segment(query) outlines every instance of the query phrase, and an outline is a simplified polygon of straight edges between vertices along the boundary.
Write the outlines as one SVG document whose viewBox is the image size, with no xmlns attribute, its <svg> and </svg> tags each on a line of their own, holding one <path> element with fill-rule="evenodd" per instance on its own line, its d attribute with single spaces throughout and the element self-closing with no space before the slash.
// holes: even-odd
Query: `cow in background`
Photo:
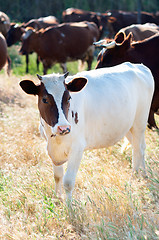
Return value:
<svg viewBox="0 0 159 240">
<path fill-rule="evenodd" d="M 153 75 L 155 83 L 155 89 L 149 116 L 148 123 L 149 128 L 154 128 L 158 129 L 154 117 L 154 113 L 157 113 L 159 108 L 159 53 L 159 34 L 157 34 L 151 37 L 139 42 L 132 42 L 133 37 L 131 32 L 126 38 L 124 34 L 125 33 L 119 32 L 115 37 L 114 41 L 108 44 L 102 46 L 105 48 L 98 55 L 96 68 L 110 67 L 128 61 L 134 63 L 142 63 L 148 67 L 151 71 Z"/>
<path fill-rule="evenodd" d="M 7 44 L 5 38 L 2 34 L 1 32 L 0 35 L 0 71 L 7 63 L 7 71 L 8 75 L 9 75 L 11 68 L 11 61 L 7 51 Z"/>
<path fill-rule="evenodd" d="M 116 36 L 118 36 L 118 42 L 119 40 L 119 36 L 121 37 L 120 42 L 124 41 L 124 39 L 131 31 L 132 35 L 132 41 L 141 41 L 154 35 L 159 33 L 159 28 L 156 24 L 150 23 L 147 23 L 143 24 L 133 24 L 124 28 L 120 29 Z M 95 46 L 98 47 L 102 47 L 108 43 L 112 44 L 110 43 L 114 40 L 113 39 L 105 38 L 99 41 L 94 43 Z M 119 33 L 123 33 L 124 34 L 119 34 Z"/>
<path fill-rule="evenodd" d="M 109 14 L 109 16 L 107 19 L 107 25 L 109 33 L 109 38 L 113 38 L 116 33 L 121 29 L 131 25 L 134 24 L 138 24 L 138 18 L 137 20 L 138 13 L 136 12 L 130 12 L 119 10 L 111 10 L 106 12 L 106 14 Z M 158 25 L 158 21 L 156 16 L 154 15 L 156 14 L 145 12 L 141 12 L 141 24 L 148 23 L 154 23 Z"/>
<path fill-rule="evenodd" d="M 95 47 L 94 49 L 93 43 L 95 39 L 99 39 L 99 31 L 95 23 L 85 22 L 81 22 L 77 23 L 65 23 L 58 25 L 54 27 L 51 27 L 45 30 L 36 31 L 32 29 L 28 29 L 28 30 L 23 37 L 22 46 L 19 53 L 24 54 L 34 52 L 36 52 L 40 58 L 43 64 L 44 70 L 45 75 L 47 71 L 53 64 L 58 63 L 63 64 L 63 71 L 66 72 L 66 68 L 65 63 L 68 61 L 72 61 L 79 60 L 86 61 L 88 65 L 88 69 L 91 69 L 91 65 L 94 57 L 94 53 Z"/>
<path fill-rule="evenodd" d="M 133 35 L 132 38 L 133 41 L 141 41 L 154 35 L 159 33 L 159 28 L 156 24 L 152 23 L 147 23 L 143 24 L 134 24 L 121 29 L 120 29 L 118 33 L 122 32 L 125 33 L 126 37 L 131 31 Z"/>
<path fill-rule="evenodd" d="M 33 29 L 39 30 L 43 28 L 46 29 L 47 27 L 54 26 L 58 24 L 59 24 L 59 23 L 58 19 L 54 16 L 48 16 L 46 17 L 41 17 L 37 19 L 32 19 L 26 23 L 25 23 L 23 27 L 25 28 L 30 27 L 35 28 Z"/>
<path fill-rule="evenodd" d="M 0 11 L 0 31 L 3 35 L 6 39 L 6 37 L 8 32 L 10 28 L 10 20 L 8 16 L 3 12 Z"/>
<path fill-rule="evenodd" d="M 12 46 L 14 44 L 19 41 L 21 41 L 22 34 L 24 33 L 26 28 L 29 27 L 31 27 L 35 29 L 35 30 L 39 30 L 43 28 L 45 29 L 45 28 L 59 24 L 59 22 L 56 17 L 52 16 L 47 16 L 49 17 L 42 17 L 38 19 L 32 19 L 27 22 L 28 23 L 23 23 L 19 25 L 20 24 L 15 23 L 11 23 L 11 26 L 9 31 L 7 35 L 7 43 L 8 47 Z"/>
<path fill-rule="evenodd" d="M 97 26 L 98 28 L 100 33 L 99 37 L 100 39 L 103 35 L 103 33 L 107 26 L 107 15 L 110 15 L 106 13 L 104 14 L 98 12 L 86 11 L 81 9 L 73 8 L 69 8 L 65 10 L 64 10 L 62 14 L 63 23 L 64 22 L 79 22 L 83 21 L 94 22 Z"/>
<path fill-rule="evenodd" d="M 35 29 L 36 30 L 44 29 L 48 27 L 57 25 L 59 23 L 56 17 L 52 16 L 47 16 L 49 17 L 42 17 L 38 19 L 32 19 L 27 22 L 20 25 L 15 23 L 11 23 L 11 26 L 9 32 L 8 30 L 7 39 L 6 37 L 8 47 L 9 47 L 18 42 L 18 41 L 22 41 L 22 35 L 26 32 L 26 28 L 31 27 Z M 30 54 L 26 52 L 26 73 L 30 72 L 28 71 L 29 59 L 28 54 Z M 39 69 L 39 60 L 37 56 L 37 69 Z"/>
<path fill-rule="evenodd" d="M 102 148 L 112 146 L 126 135 L 132 146 L 132 161 L 133 171 L 143 170 L 145 176 L 145 163 L 144 154 L 146 146 L 145 141 L 145 131 L 150 107 L 154 89 L 154 82 L 153 77 L 150 71 L 146 66 L 139 64 L 126 63 L 113 67 L 81 72 L 73 76 L 55 74 L 39 76 L 40 84 L 36 85 L 31 80 L 24 80 L 20 82 L 20 87 L 28 94 L 38 95 L 38 106 L 40 114 L 40 126 L 41 132 L 47 143 L 47 151 L 53 163 L 56 195 L 61 196 L 61 186 L 63 181 L 68 202 L 72 199 L 72 192 L 74 188 L 76 176 L 84 150 L 88 150 Z M 68 162 L 66 173 L 63 179 L 63 163 Z"/>
</svg>

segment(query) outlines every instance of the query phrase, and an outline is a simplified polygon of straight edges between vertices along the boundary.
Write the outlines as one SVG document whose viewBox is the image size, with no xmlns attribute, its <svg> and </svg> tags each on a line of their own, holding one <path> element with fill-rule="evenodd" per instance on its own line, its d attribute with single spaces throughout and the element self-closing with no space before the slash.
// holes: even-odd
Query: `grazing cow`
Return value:
<svg viewBox="0 0 159 240">
<path fill-rule="evenodd" d="M 104 14 L 97 12 L 87 11 L 79 9 L 73 8 L 67 8 L 69 9 L 64 10 L 62 14 L 63 20 L 63 22 L 79 22 L 83 21 L 94 22 L 97 26 L 100 32 L 100 34 L 99 39 L 102 36 L 104 31 L 107 26 L 107 18 L 109 14 L 105 13 Z"/>
<path fill-rule="evenodd" d="M 10 26 L 10 20 L 8 16 L 3 12 L 0 11 L 0 31 L 3 35 L 5 38 L 7 35 L 8 30 L 9 32 Z"/>
<path fill-rule="evenodd" d="M 4 67 L 6 63 L 8 64 L 7 68 L 7 72 L 8 74 L 10 73 L 11 63 L 10 57 L 8 55 L 7 48 L 7 44 L 4 36 L 0 33 L 0 70 Z"/>
<path fill-rule="evenodd" d="M 155 82 L 155 90 L 154 94 L 150 111 L 149 119 L 148 120 L 149 128 L 153 128 L 151 127 L 157 128 L 157 126 L 154 117 L 154 113 L 158 112 L 159 106 L 159 69 L 158 65 L 159 59 L 159 34 L 157 34 L 151 37 L 140 42 L 131 42 L 132 40 L 132 36 L 131 32 L 126 38 L 122 32 L 115 36 L 115 40 L 108 45 L 103 45 L 106 49 L 101 51 L 98 57 L 96 68 L 109 67 L 114 66 L 123 62 L 128 61 L 134 63 L 142 63 L 148 67 L 149 67 L 152 72 Z"/>
<path fill-rule="evenodd" d="M 109 32 L 109 38 L 111 38 L 122 28 L 124 28 L 133 24 L 135 24 L 139 23 L 138 20 L 138 13 L 136 12 L 127 12 L 119 10 L 110 10 L 112 11 L 108 11 L 107 14 L 109 13 L 109 18 L 107 18 L 107 25 Z M 151 13 L 143 12 L 141 12 L 141 24 L 148 23 L 154 23 L 158 25 L 158 22 L 155 15 Z"/>
<path fill-rule="evenodd" d="M 79 59 L 83 61 L 87 61 L 88 69 L 91 69 L 91 65 L 93 60 L 94 48 L 93 43 L 95 39 L 98 39 L 99 35 L 99 31 L 96 24 L 88 22 L 81 22 L 77 23 L 64 23 L 47 29 L 42 31 L 34 31 L 33 29 L 29 29 L 27 33 L 24 35 L 21 49 L 19 53 L 24 54 L 32 52 L 36 52 L 40 58 L 43 64 L 44 70 L 44 74 L 46 73 L 48 68 L 52 66 L 53 64 L 58 63 L 64 64 L 68 61 L 73 61 Z M 66 70 L 64 67 L 63 69 L 64 73 Z"/>
<path fill-rule="evenodd" d="M 124 63 L 111 68 L 105 68 L 77 73 L 76 75 L 67 77 L 68 73 L 62 75 L 54 74 L 39 76 L 40 84 L 36 86 L 31 80 L 24 80 L 20 82 L 20 87 L 28 94 L 38 95 L 38 106 L 40 114 L 40 129 L 47 142 L 47 148 L 48 154 L 52 160 L 54 168 L 55 188 L 57 194 L 61 194 L 61 186 L 62 178 L 64 181 L 64 186 L 68 200 L 71 199 L 73 189 L 75 184 L 75 180 L 82 156 L 84 150 L 94 149 L 108 147 L 114 144 L 126 135 L 132 145 L 132 162 L 133 170 L 137 171 L 141 168 L 145 174 L 144 152 L 146 147 L 144 134 L 154 89 L 154 82 L 153 77 L 150 71 L 146 66 L 139 64 Z M 63 163 L 68 162 L 66 174 L 63 178 Z"/>
<path fill-rule="evenodd" d="M 8 30 L 7 38 L 7 42 L 8 48 L 17 42 L 22 40 L 22 36 L 24 32 L 25 34 L 26 28 L 31 27 L 37 30 L 44 28 L 44 29 L 48 27 L 57 25 L 59 23 L 56 17 L 52 16 L 47 16 L 49 17 L 42 17 L 38 19 L 32 19 L 26 23 L 19 25 L 15 23 L 11 23 L 11 26 L 9 32 Z M 28 66 L 29 62 L 28 53 L 26 53 L 26 73 L 28 73 Z M 37 56 L 37 69 L 39 69 L 39 61 Z"/>
</svg>

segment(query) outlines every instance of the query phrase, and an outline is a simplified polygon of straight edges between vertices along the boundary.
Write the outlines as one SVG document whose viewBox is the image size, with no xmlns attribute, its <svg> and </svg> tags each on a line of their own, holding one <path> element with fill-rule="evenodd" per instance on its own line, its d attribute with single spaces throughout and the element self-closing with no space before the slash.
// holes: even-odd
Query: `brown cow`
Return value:
<svg viewBox="0 0 159 240">
<path fill-rule="evenodd" d="M 21 41 L 22 34 L 24 33 L 26 28 L 29 27 L 31 27 L 37 30 L 39 30 L 43 28 L 45 29 L 45 28 L 59 24 L 59 23 L 56 17 L 52 16 L 47 16 L 49 17 L 42 17 L 38 19 L 32 19 L 26 23 L 24 23 L 20 25 L 15 23 L 11 23 L 11 26 L 9 32 L 8 30 L 7 39 L 7 43 L 8 47 L 12 46 L 14 44 L 19 41 Z"/>
<path fill-rule="evenodd" d="M 79 22 L 83 21 L 94 22 L 97 26 L 100 32 L 100 34 L 99 39 L 102 36 L 104 31 L 107 26 L 107 18 L 109 14 L 105 13 L 105 14 L 97 12 L 87 11 L 81 9 L 73 8 L 69 8 L 65 10 L 64 10 L 62 14 L 63 20 L 63 22 Z"/>
<path fill-rule="evenodd" d="M 14 44 L 19 41 L 21 41 L 22 34 L 25 32 L 27 27 L 31 27 L 37 30 L 44 28 L 44 29 L 48 27 L 57 25 L 59 23 L 56 17 L 52 16 L 47 16 L 49 17 L 42 17 L 38 19 L 33 19 L 27 22 L 28 23 L 24 23 L 20 25 L 19 25 L 15 23 L 11 23 L 11 26 L 9 32 L 8 30 L 7 39 L 7 43 L 8 47 L 12 46 Z M 28 53 L 26 53 L 26 73 L 28 73 L 28 66 L 29 62 Z M 37 70 L 39 66 L 38 56 L 37 59 Z"/>
<path fill-rule="evenodd" d="M 158 111 L 159 107 L 159 69 L 158 65 L 159 61 L 159 34 L 157 34 L 140 42 L 133 42 L 132 44 L 132 33 L 130 33 L 126 38 L 122 32 L 118 34 L 117 34 L 114 41 L 108 45 L 105 45 L 106 49 L 106 50 L 101 52 L 98 56 L 98 61 L 96 67 L 96 68 L 109 67 L 128 61 L 128 62 L 137 63 L 142 63 L 148 67 L 149 67 L 152 72 L 155 82 L 155 90 L 153 98 L 149 116 L 148 123 L 150 128 L 155 127 L 153 128 L 158 128 L 155 122 L 154 115 Z M 142 91 L 141 94 L 143 94 Z"/>
<path fill-rule="evenodd" d="M 9 32 L 10 26 L 10 20 L 8 16 L 3 12 L 0 11 L 0 31 L 3 35 L 5 38 L 7 35 L 8 30 Z"/>
<path fill-rule="evenodd" d="M 58 19 L 54 16 L 48 16 L 46 17 L 41 17 L 37 19 L 33 19 L 24 24 L 23 28 L 24 26 L 25 28 L 29 27 L 33 27 L 35 29 L 39 30 L 43 28 L 48 28 L 46 27 L 54 26 L 58 24 L 59 24 L 59 23 Z"/>
<path fill-rule="evenodd" d="M 6 63 L 8 64 L 7 68 L 7 72 L 9 75 L 10 71 L 10 67 L 11 63 L 9 56 L 8 57 L 7 46 L 6 41 L 3 35 L 0 33 L 0 70 L 4 67 Z"/>
<path fill-rule="evenodd" d="M 130 12 L 119 10 L 110 10 L 112 11 L 107 11 L 106 14 L 110 13 L 109 14 L 109 16 L 107 20 L 107 25 L 109 32 L 109 38 L 111 38 L 122 28 L 124 28 L 133 24 L 138 24 L 138 13 L 136 12 Z M 141 24 L 148 23 L 154 23 L 158 25 L 158 22 L 156 17 L 154 14 L 145 12 L 141 12 Z"/>
<path fill-rule="evenodd" d="M 148 23 L 144 24 L 133 24 L 127 27 L 123 28 L 117 33 L 118 38 L 118 42 L 119 40 L 119 36 L 123 38 L 120 41 L 121 43 L 127 35 L 131 32 L 133 35 L 132 40 L 135 41 L 140 41 L 145 40 L 145 39 L 150 37 L 158 33 L 159 33 L 159 27 L 155 24 L 151 23 Z M 98 47 L 102 47 L 108 43 L 112 42 L 114 40 L 112 39 L 105 38 L 99 41 L 94 43 L 95 46 Z M 120 35 L 119 34 L 120 32 L 124 33 Z"/>
<path fill-rule="evenodd" d="M 8 47 L 9 47 L 18 42 L 19 41 L 21 41 L 21 37 L 24 32 L 24 28 L 22 26 L 24 25 L 15 24 L 17 23 L 11 23 L 9 31 L 8 31 L 6 39 Z"/>
<path fill-rule="evenodd" d="M 20 53 L 23 54 L 32 52 L 36 52 L 40 58 L 43 64 L 44 70 L 44 75 L 47 71 L 47 69 L 56 63 L 60 63 L 64 64 L 68 61 L 72 61 L 80 59 L 81 60 L 86 61 L 88 65 L 88 69 L 91 69 L 91 66 L 93 59 L 94 48 L 93 43 L 95 39 L 98 39 L 99 35 L 99 31 L 96 24 L 88 22 L 81 22 L 77 23 L 65 23 L 58 25 L 54 27 L 51 27 L 45 30 L 36 31 L 30 28 L 24 36 L 21 49 L 20 48 Z M 67 69 L 62 69 L 65 71 Z"/>
<path fill-rule="evenodd" d="M 143 24 L 134 24 L 127 27 L 123 28 L 118 32 L 124 32 L 127 37 L 129 33 L 132 32 L 133 36 L 133 41 L 140 41 L 145 40 L 145 39 L 150 37 L 158 33 L 159 33 L 159 28 L 156 24 L 151 23 L 147 23 Z"/>
</svg>

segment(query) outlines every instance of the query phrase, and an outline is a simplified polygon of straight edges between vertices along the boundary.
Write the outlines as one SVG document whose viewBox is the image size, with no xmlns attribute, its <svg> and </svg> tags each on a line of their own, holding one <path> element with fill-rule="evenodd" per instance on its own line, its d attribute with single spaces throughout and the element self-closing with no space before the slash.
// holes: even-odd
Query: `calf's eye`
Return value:
<svg viewBox="0 0 159 240">
<path fill-rule="evenodd" d="M 43 98 L 42 101 L 43 103 L 47 104 L 48 102 L 46 98 Z"/>
<path fill-rule="evenodd" d="M 70 96 L 67 101 L 69 104 L 71 97 L 71 96 Z"/>
</svg>

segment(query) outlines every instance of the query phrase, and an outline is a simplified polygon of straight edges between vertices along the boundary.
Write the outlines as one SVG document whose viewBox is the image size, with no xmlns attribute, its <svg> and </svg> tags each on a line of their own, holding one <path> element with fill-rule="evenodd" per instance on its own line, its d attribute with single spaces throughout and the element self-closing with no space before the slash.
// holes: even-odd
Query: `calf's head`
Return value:
<svg viewBox="0 0 159 240">
<path fill-rule="evenodd" d="M 71 130 L 71 126 L 68 120 L 68 115 L 70 107 L 71 95 L 72 92 L 78 92 L 82 90 L 87 83 L 87 79 L 83 77 L 74 78 L 70 81 L 66 83 L 66 77 L 68 76 L 68 72 L 63 75 L 56 74 L 52 74 L 41 76 L 37 75 L 40 81 L 40 84 L 36 85 L 30 80 L 24 80 L 20 82 L 21 88 L 28 94 L 38 95 L 38 106 L 41 118 L 43 119 L 45 123 L 51 127 L 51 137 L 55 137 L 57 135 L 63 135 L 68 134 Z"/>
</svg>

